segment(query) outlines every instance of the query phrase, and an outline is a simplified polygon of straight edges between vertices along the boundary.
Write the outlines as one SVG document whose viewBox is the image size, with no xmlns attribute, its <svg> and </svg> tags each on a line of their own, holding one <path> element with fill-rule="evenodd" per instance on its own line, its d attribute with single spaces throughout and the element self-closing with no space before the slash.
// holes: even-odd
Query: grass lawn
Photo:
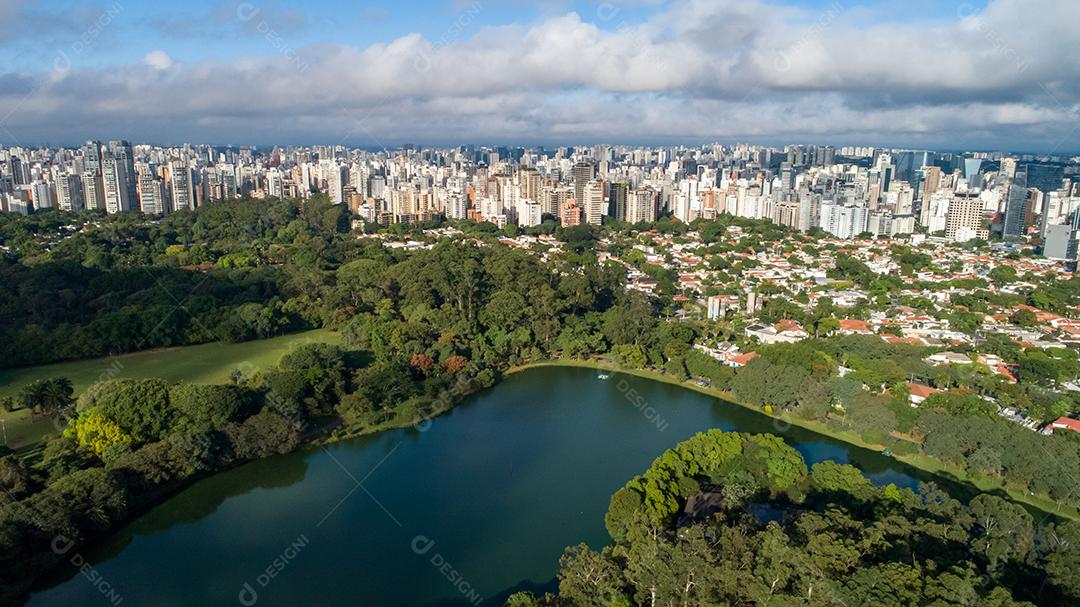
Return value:
<svg viewBox="0 0 1080 607">
<path fill-rule="evenodd" d="M 271 367 L 293 346 L 311 340 L 330 343 L 340 343 L 340 335 L 323 329 L 273 338 L 233 344 L 215 343 L 155 350 L 102 358 L 24 368 L 0 370 L 0 396 L 13 395 L 24 385 L 36 380 L 64 376 L 72 381 L 76 396 L 97 381 L 115 378 L 160 378 L 174 382 L 184 381 L 195 383 L 227 383 L 232 370 L 239 368 L 249 375 L 256 370 Z M 31 421 L 28 411 L 21 410 L 10 413 L 0 413 L 0 418 L 7 427 L 8 447 L 20 449 L 37 443 L 44 434 L 58 432 L 50 420 L 41 418 Z"/>
<path fill-rule="evenodd" d="M 13 412 L 0 414 L 0 441 L 7 440 L 4 444 L 8 447 L 17 451 L 22 451 L 36 444 L 47 434 L 60 432 L 49 418 L 37 416 L 32 419 L 29 410 L 19 410 Z"/>
<path fill-rule="evenodd" d="M 85 360 L 32 367 L 0 370 L 0 396 L 15 394 L 22 386 L 36 380 L 63 376 L 71 380 L 77 395 L 94 383 L 103 379 L 122 378 L 160 378 L 175 382 L 183 381 L 195 383 L 226 383 L 233 369 L 242 368 L 250 372 L 257 368 L 272 367 L 293 345 L 312 340 L 331 343 L 340 343 L 340 336 L 327 330 L 315 330 L 272 338 L 239 343 L 214 343 L 146 351 L 98 359 Z"/>
</svg>

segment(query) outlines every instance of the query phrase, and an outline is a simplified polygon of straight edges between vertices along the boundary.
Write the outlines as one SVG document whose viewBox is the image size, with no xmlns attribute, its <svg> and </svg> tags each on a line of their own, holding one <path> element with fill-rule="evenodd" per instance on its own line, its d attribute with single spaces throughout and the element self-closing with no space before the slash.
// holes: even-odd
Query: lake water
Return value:
<svg viewBox="0 0 1080 607">
<path fill-rule="evenodd" d="M 511 591 L 550 589 L 565 546 L 585 542 L 598 549 L 609 542 L 603 523 L 610 496 L 662 452 L 697 432 L 712 428 L 781 434 L 812 463 L 828 459 L 858 465 L 875 483 L 912 487 L 931 477 L 884 456 L 776 422 L 752 411 L 676 386 L 620 374 L 601 381 L 592 369 L 540 368 L 511 376 L 494 388 L 474 396 L 452 412 L 425 425 L 255 462 L 197 483 L 104 540 L 80 551 L 94 571 L 57 573 L 29 598 L 33 607 L 70 607 L 112 605 L 171 607 L 246 605 L 275 606 L 441 606 L 501 603 Z"/>
</svg>

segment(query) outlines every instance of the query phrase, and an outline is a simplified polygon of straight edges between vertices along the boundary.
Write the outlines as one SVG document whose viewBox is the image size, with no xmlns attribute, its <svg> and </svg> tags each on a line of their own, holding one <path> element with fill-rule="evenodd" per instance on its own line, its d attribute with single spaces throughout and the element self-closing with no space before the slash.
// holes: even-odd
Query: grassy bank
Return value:
<svg viewBox="0 0 1080 607">
<path fill-rule="evenodd" d="M 714 388 L 700 386 L 692 382 L 680 380 L 658 371 L 633 369 L 626 369 L 615 363 L 605 360 L 558 359 L 521 365 L 506 371 L 507 375 L 541 367 L 575 367 L 608 370 L 679 386 L 740 406 L 800 428 L 865 449 L 880 452 L 885 449 L 885 445 L 866 443 L 858 433 L 849 430 L 839 429 L 822 422 L 807 420 L 785 413 L 767 413 L 760 407 L 739 402 L 732 393 Z M 964 470 L 921 453 L 911 455 L 893 455 L 894 459 L 931 474 L 946 476 L 954 480 L 968 484 L 983 492 L 1001 491 L 1007 493 L 1013 500 L 1054 516 L 1080 521 L 1080 509 L 1052 500 L 1048 497 L 1029 493 L 1025 488 L 1006 483 L 1002 479 Z"/>
<path fill-rule="evenodd" d="M 282 356 L 297 344 L 313 341 L 340 344 L 340 335 L 321 329 L 261 340 L 238 343 L 216 343 L 152 350 L 109 357 L 23 368 L 0 370 L 0 396 L 14 395 L 25 385 L 37 380 L 64 376 L 72 381 L 76 396 L 98 381 L 116 378 L 160 378 L 172 382 L 187 382 L 205 384 L 227 383 L 233 370 L 239 368 L 250 374 L 253 370 L 274 367 Z M 56 431 L 51 420 L 39 417 L 32 420 L 28 412 L 21 410 L 10 413 L 0 413 L 0 419 L 7 428 L 7 446 L 18 450 L 32 447 L 45 434 Z"/>
</svg>

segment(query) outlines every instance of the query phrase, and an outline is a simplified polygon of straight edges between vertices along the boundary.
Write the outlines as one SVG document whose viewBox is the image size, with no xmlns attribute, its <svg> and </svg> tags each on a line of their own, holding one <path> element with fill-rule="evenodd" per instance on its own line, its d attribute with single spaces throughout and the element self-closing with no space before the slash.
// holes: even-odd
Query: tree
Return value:
<svg viewBox="0 0 1080 607">
<path fill-rule="evenodd" d="M 978 314 L 968 312 L 958 311 L 951 314 L 948 318 L 950 329 L 957 332 L 970 334 L 975 332 L 981 327 L 982 319 Z"/>
<path fill-rule="evenodd" d="M 1031 515 L 1020 506 L 996 496 L 981 494 L 972 500 L 970 506 L 976 522 L 972 540 L 972 550 L 986 557 L 990 562 L 990 567 L 994 568 L 1010 560 L 1023 561 L 1031 547 L 1034 535 L 1034 528 Z"/>
<path fill-rule="evenodd" d="M 65 437 L 75 440 L 77 444 L 88 449 L 99 457 L 104 459 L 108 453 L 117 453 L 117 446 L 130 447 L 135 440 L 121 428 L 118 424 L 107 417 L 100 407 L 95 407 L 83 412 L 71 422 L 70 426 L 64 433 Z"/>
<path fill-rule="evenodd" d="M 73 388 L 70 380 L 64 377 L 60 377 L 44 380 L 38 380 L 23 387 L 19 392 L 18 401 L 23 407 L 36 413 L 48 416 L 53 416 L 71 407 L 73 403 Z"/>
<path fill-rule="evenodd" d="M 1033 327 L 1037 325 L 1038 321 L 1035 313 L 1028 309 L 1022 308 L 1015 311 L 1009 320 L 1014 324 L 1025 327 Z"/>
<path fill-rule="evenodd" d="M 629 607 L 630 603 L 621 591 L 623 585 L 622 574 L 616 565 L 584 544 L 567 548 L 560 560 L 559 587 L 560 596 L 575 606 L 584 607 L 609 607 L 624 606 Z"/>
<path fill-rule="evenodd" d="M 215 385 L 177 384 L 169 387 L 169 403 L 177 412 L 176 425 L 185 427 L 190 431 L 223 430 L 230 422 L 241 421 L 254 412 L 254 395 L 248 390 L 234 385 Z"/>
<path fill-rule="evenodd" d="M 91 387 L 79 398 L 78 409 L 81 417 L 83 413 L 93 410 L 97 411 L 96 416 L 115 424 L 131 443 L 145 443 L 161 439 L 169 432 L 176 417 L 176 412 L 169 403 L 169 385 L 161 379 L 115 379 L 97 383 Z M 102 423 L 95 417 L 95 424 Z"/>
<path fill-rule="evenodd" d="M 988 278 L 993 282 L 1000 285 L 1014 282 L 1018 280 L 1016 269 L 1010 265 L 1000 265 L 989 271 Z"/>
</svg>

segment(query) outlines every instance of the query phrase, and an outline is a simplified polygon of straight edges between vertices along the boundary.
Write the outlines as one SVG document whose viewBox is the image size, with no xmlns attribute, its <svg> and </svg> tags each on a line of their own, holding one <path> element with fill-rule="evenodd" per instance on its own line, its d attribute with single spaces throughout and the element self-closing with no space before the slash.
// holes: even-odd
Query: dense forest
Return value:
<svg viewBox="0 0 1080 607">
<path fill-rule="evenodd" d="M 823 461 L 809 470 L 801 455 L 776 436 L 710 432 L 696 436 L 659 456 L 646 472 L 613 495 L 605 520 L 613 544 L 598 552 L 584 545 L 569 547 L 560 562 L 558 594 L 541 597 L 518 593 L 508 600 L 509 607 L 570 606 L 578 607 L 763 605 L 793 607 L 872 605 L 876 607 L 1070 605 L 1080 604 L 1080 524 L 1039 525 L 1019 505 L 985 494 L 964 505 L 928 485 L 915 492 L 893 486 L 875 487 L 855 467 Z"/>
</svg>

